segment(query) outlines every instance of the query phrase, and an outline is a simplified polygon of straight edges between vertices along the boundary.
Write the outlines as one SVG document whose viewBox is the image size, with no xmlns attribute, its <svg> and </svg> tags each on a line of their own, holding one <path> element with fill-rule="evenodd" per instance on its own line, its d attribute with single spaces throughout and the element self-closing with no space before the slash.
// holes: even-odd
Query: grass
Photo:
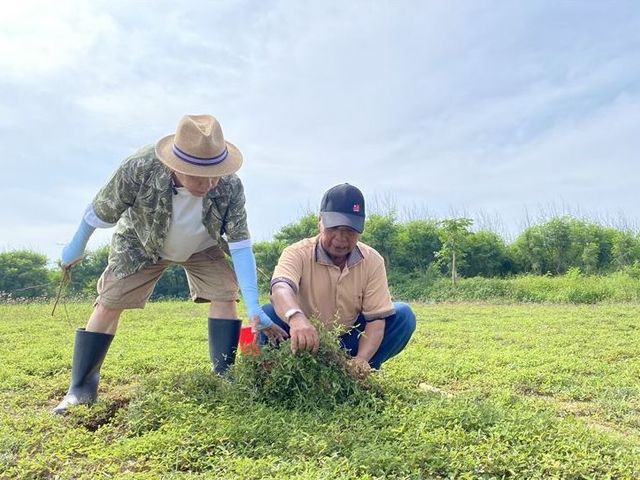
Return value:
<svg viewBox="0 0 640 480">
<path fill-rule="evenodd" d="M 90 304 L 70 304 L 51 319 L 49 304 L 0 305 L 0 478 L 317 478 L 321 479 L 520 478 L 640 478 L 640 306 L 634 304 L 550 305 L 437 304 L 415 306 L 419 326 L 407 350 L 384 366 L 374 380 L 380 389 L 350 402 L 323 402 L 320 392 L 309 403 L 286 406 L 265 401 L 211 375 L 207 355 L 206 306 L 182 302 L 150 303 L 145 310 L 126 312 L 103 368 L 99 403 L 90 408 L 80 407 L 62 419 L 48 413 L 67 390 L 74 331 L 90 315 Z"/>
</svg>

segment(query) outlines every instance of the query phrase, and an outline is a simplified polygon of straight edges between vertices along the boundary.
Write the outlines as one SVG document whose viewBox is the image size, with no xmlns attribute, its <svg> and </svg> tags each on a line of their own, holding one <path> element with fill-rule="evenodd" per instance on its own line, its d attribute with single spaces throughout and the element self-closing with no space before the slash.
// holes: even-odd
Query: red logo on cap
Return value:
<svg viewBox="0 0 640 480">
<path fill-rule="evenodd" d="M 354 204 L 353 207 L 353 212 L 358 213 L 360 212 L 360 205 L 358 204 Z"/>
</svg>

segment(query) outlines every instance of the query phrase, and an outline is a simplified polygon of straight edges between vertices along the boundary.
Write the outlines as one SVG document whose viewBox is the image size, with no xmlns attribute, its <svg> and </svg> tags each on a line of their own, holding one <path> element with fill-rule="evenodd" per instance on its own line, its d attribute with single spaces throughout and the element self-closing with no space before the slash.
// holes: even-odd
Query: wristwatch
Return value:
<svg viewBox="0 0 640 480">
<path fill-rule="evenodd" d="M 289 323 L 291 318 L 295 315 L 299 313 L 303 314 L 302 310 L 301 310 L 297 308 L 292 308 L 285 312 L 284 316 L 287 323 Z"/>
</svg>

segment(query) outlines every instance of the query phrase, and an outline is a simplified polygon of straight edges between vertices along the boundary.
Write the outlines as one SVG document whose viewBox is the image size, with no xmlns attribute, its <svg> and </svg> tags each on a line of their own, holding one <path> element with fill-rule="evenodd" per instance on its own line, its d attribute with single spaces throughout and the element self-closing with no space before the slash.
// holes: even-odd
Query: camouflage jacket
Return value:
<svg viewBox="0 0 640 480">
<path fill-rule="evenodd" d="M 153 145 L 143 148 L 124 160 L 108 182 L 97 194 L 92 203 L 96 215 L 103 221 L 117 225 L 111 241 L 109 264 L 116 277 L 121 278 L 134 273 L 147 265 L 157 262 L 165 238 L 170 226 L 172 211 L 173 184 L 171 171 L 156 157 Z M 202 221 L 208 232 L 223 249 L 227 250 L 227 245 L 222 235 L 229 241 L 234 242 L 248 239 L 250 235 L 248 230 L 243 185 L 235 174 L 220 177 L 219 184 L 203 198 Z"/>
</svg>

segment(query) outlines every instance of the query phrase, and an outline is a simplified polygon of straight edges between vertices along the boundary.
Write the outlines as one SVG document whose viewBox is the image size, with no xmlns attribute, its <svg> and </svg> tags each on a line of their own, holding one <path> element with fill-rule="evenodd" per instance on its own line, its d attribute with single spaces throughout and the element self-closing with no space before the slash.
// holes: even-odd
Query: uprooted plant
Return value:
<svg viewBox="0 0 640 480">
<path fill-rule="evenodd" d="M 344 327 L 327 327 L 316 318 L 311 318 L 312 322 L 318 331 L 320 342 L 318 351 L 314 353 L 303 351 L 292 353 L 289 339 L 277 346 L 271 344 L 263 346 L 258 354 L 241 355 L 233 370 L 234 386 L 238 392 L 256 401 L 288 408 L 332 408 L 341 404 L 371 400 L 381 395 L 381 387 L 371 375 L 365 378 L 352 367 L 348 353 L 341 348 L 339 337 L 345 332 Z"/>
</svg>

